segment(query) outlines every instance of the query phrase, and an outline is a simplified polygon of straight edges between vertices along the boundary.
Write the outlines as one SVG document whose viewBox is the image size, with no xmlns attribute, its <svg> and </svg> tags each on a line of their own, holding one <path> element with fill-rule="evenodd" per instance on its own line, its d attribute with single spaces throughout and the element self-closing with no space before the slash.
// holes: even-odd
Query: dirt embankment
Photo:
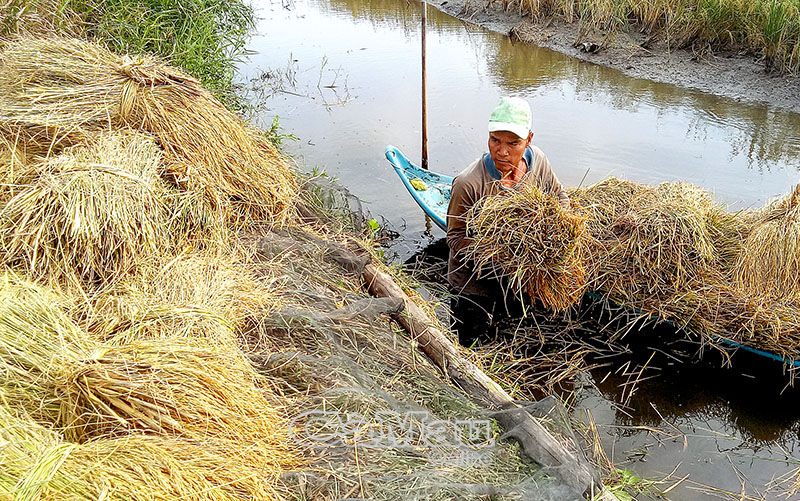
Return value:
<svg viewBox="0 0 800 501">
<path fill-rule="evenodd" d="M 497 1 L 487 7 L 485 0 L 478 2 L 467 0 L 431 0 L 430 4 L 442 11 L 466 21 L 477 24 L 493 31 L 509 34 L 513 29 L 515 39 L 563 53 L 582 60 L 616 69 L 632 77 L 652 80 L 698 90 L 748 103 L 762 103 L 800 113 L 800 79 L 786 75 L 771 75 L 766 73 L 763 64 L 752 54 L 725 53 L 699 56 L 690 50 L 678 50 L 670 48 L 666 40 L 654 39 L 635 31 L 629 33 L 619 32 L 605 39 L 602 34 L 585 35 L 580 33 L 579 23 L 567 23 L 553 19 L 534 22 L 528 17 L 522 17 L 514 7 L 506 12 Z"/>
</svg>

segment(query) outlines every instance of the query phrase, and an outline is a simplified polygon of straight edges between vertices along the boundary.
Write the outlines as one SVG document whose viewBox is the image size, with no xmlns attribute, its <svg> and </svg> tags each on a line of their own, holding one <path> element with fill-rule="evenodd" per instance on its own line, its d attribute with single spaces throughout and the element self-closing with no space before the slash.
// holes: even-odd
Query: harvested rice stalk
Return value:
<svg viewBox="0 0 800 501">
<path fill-rule="evenodd" d="M 25 408 L 37 419 L 52 422 L 53 416 L 57 416 L 61 405 L 59 396 L 53 389 L 52 375 L 55 368 L 69 365 L 73 361 L 88 357 L 95 345 L 86 333 L 76 326 L 67 315 L 56 306 L 60 299 L 55 295 L 10 273 L 5 273 L 0 276 L 0 389 L 7 395 L 9 400 Z"/>
<path fill-rule="evenodd" d="M 113 500 L 189 499 L 205 501 L 253 499 L 274 500 L 282 499 L 278 477 L 285 469 L 297 466 L 298 461 L 288 454 L 276 459 L 274 463 L 258 461 L 249 451 L 246 443 L 217 443 L 213 441 L 203 443 L 177 438 L 133 435 L 117 438 L 96 440 L 79 446 L 68 456 L 58 472 L 66 480 L 84 484 L 93 495 L 87 499 L 103 498 Z M 61 499 L 71 488 L 69 484 L 54 487 L 51 482 L 49 492 L 42 499 Z"/>
<path fill-rule="evenodd" d="M 260 137 L 240 119 L 229 112 L 193 78 L 148 57 L 120 57 L 95 44 L 77 40 L 53 38 L 49 39 L 21 39 L 7 44 L 0 54 L 0 120 L 29 131 L 30 136 L 51 142 L 55 139 L 68 144 L 79 141 L 99 130 L 115 129 L 125 125 L 151 133 L 167 153 L 167 171 L 173 181 L 185 191 L 202 194 L 204 206 L 210 207 L 230 223 L 242 223 L 252 218 L 277 224 L 291 220 L 298 189 L 291 170 L 284 159 L 270 143 Z"/>
<path fill-rule="evenodd" d="M 777 300 L 744 291 L 730 280 L 726 275 L 717 274 L 703 283 L 693 284 L 685 291 L 660 304 L 661 317 L 672 321 L 710 338 L 711 342 L 717 342 L 719 337 L 752 347 L 769 351 L 790 359 L 800 359 L 800 317 L 797 312 L 800 311 L 800 300 Z"/>
<path fill-rule="evenodd" d="M 714 241 L 727 230 L 721 226 L 725 221 L 722 209 L 714 203 L 709 194 L 697 187 L 683 183 L 663 183 L 655 188 L 634 183 L 610 180 L 590 187 L 571 191 L 573 199 L 587 210 L 589 231 L 592 238 L 587 239 L 586 262 L 589 273 L 589 289 L 602 291 L 619 300 L 628 301 L 643 297 L 659 298 L 685 288 L 687 282 L 708 273 L 722 257 Z"/>
<path fill-rule="evenodd" d="M 7 43 L 2 49 L 2 71 L 0 75 L 0 121 L 10 125 L 29 129 L 32 138 L 39 134 L 42 141 L 60 135 L 65 138 L 76 136 L 79 142 L 92 133 L 120 124 L 113 121 L 118 116 L 120 88 L 126 79 L 113 66 L 122 60 L 99 45 L 77 40 L 54 38 L 30 39 L 21 38 Z"/>
<path fill-rule="evenodd" d="M 480 200 L 466 216 L 468 233 L 473 238 L 467 249 L 467 258 L 473 260 L 477 270 L 498 266 L 509 280 L 510 287 L 515 290 L 527 292 L 532 299 L 539 298 L 545 307 L 562 310 L 575 303 L 580 297 L 584 289 L 584 268 L 582 263 L 580 241 L 583 236 L 585 218 L 570 211 L 563 211 L 555 197 L 545 195 L 537 186 L 527 185 L 517 190 L 513 190 Z"/>
<path fill-rule="evenodd" d="M 59 482 L 58 469 L 63 463 L 65 459 L 77 445 L 63 442 L 58 434 L 39 425 L 23 412 L 13 411 L 9 406 L 10 396 L 0 391 L 0 467 L 0 499 L 39 499 L 44 486 L 51 482 Z M 82 492 L 77 488 L 72 492 L 77 495 Z"/>
<path fill-rule="evenodd" d="M 210 344 L 236 346 L 234 331 L 238 333 L 252 324 L 268 317 L 283 304 L 276 286 L 278 275 L 285 272 L 279 262 L 254 264 L 244 250 L 234 245 L 214 251 L 186 251 L 177 256 L 167 256 L 139 264 L 136 273 L 88 299 L 77 297 L 70 307 L 79 324 L 97 336 L 114 344 L 143 339 L 202 338 Z"/>
<path fill-rule="evenodd" d="M 5 186 L 7 181 L 15 179 L 14 173 L 21 166 L 27 164 L 27 157 L 23 151 L 13 137 L 9 137 L 4 134 L 0 134 L 0 178 Z"/>
<path fill-rule="evenodd" d="M 248 362 L 240 352 L 222 347 L 208 347 L 204 341 L 175 340 L 149 340 L 98 349 L 92 355 L 67 367 L 55 381 L 58 393 L 63 394 L 60 416 L 68 439 L 83 442 L 93 437 L 124 434 L 136 430 L 203 440 L 205 436 L 246 444 L 267 454 L 274 452 L 278 456 L 286 441 L 286 424 L 275 409 L 275 405 L 259 387 L 265 382 L 256 376 Z"/>
<path fill-rule="evenodd" d="M 148 305 L 146 297 L 108 295 L 98 299 L 90 304 L 80 304 L 72 313 L 78 316 L 77 323 L 82 326 L 94 336 L 112 345 L 121 345 L 140 340 L 175 339 L 202 339 L 210 345 L 237 349 L 237 340 L 230 324 L 216 313 L 197 307 L 182 307 L 171 305 Z"/>
<path fill-rule="evenodd" d="M 19 137 L 12 134 L 5 134 L 2 126 L 0 126 L 0 202 L 5 203 L 17 193 L 20 189 L 20 185 L 24 185 L 35 178 L 35 169 L 30 165 L 32 162 L 32 155 L 25 149 L 25 145 Z"/>
<path fill-rule="evenodd" d="M 108 499 L 113 500 L 188 499 L 209 500 L 280 499 L 277 478 L 281 471 L 273 466 L 255 463 L 246 451 L 215 442 L 202 443 L 181 439 L 139 435 L 97 440 L 82 444 L 65 442 L 61 436 L 0 404 L 0 472 L 0 499 Z"/>
<path fill-rule="evenodd" d="M 643 191 L 650 189 L 648 186 L 613 177 L 586 188 L 571 188 L 567 190 L 571 201 L 576 203 L 588 212 L 587 224 L 591 233 L 599 234 L 599 229 L 610 227 L 615 221 L 626 213 L 630 206 L 630 201 Z"/>
<path fill-rule="evenodd" d="M 167 436 L 190 438 L 199 443 L 247 444 L 248 454 L 261 465 L 281 465 L 289 450 L 286 423 L 276 408 L 278 404 L 265 379 L 256 375 L 249 363 L 235 346 L 210 347 L 202 340 L 160 340 L 140 341 L 120 346 L 108 346 L 92 342 L 56 305 L 62 300 L 7 273 L 0 294 L 0 389 L 16 405 L 26 410 L 39 422 L 53 424 L 73 442 L 85 442 L 96 437 L 144 431 Z"/>
<path fill-rule="evenodd" d="M 113 279 L 132 270 L 137 262 L 170 250 L 171 244 L 170 223 L 164 202 L 167 192 L 157 173 L 160 156 L 158 145 L 142 135 L 122 131 L 102 135 L 89 144 L 72 148 L 39 166 L 39 178 L 9 201 L 0 213 L 0 227 L 5 261 L 22 266 L 35 276 L 75 274 L 84 280 L 94 282 Z"/>
<path fill-rule="evenodd" d="M 85 31 L 85 21 L 75 12 L 71 9 L 71 5 L 55 0 L 6 0 L 0 10 L 0 36 L 5 37 L 17 35 L 60 32 L 73 34 L 77 36 Z M 4 43 L 0 39 L 0 44 Z"/>
<path fill-rule="evenodd" d="M 751 294 L 758 294 L 773 298 L 790 300 L 800 296 L 800 185 L 797 185 L 790 195 L 765 207 L 755 215 L 752 230 L 743 245 L 741 253 L 734 269 L 734 275 L 737 283 Z"/>
</svg>

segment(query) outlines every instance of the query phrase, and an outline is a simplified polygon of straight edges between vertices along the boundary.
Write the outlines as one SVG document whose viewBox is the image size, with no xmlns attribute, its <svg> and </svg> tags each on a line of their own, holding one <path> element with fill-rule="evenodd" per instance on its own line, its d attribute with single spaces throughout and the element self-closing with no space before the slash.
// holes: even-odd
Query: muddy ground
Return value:
<svg viewBox="0 0 800 501">
<path fill-rule="evenodd" d="M 646 35 L 634 31 L 630 33 L 621 32 L 606 38 L 602 34 L 580 35 L 578 22 L 571 24 L 551 19 L 537 22 L 520 15 L 515 6 L 506 13 L 497 1 L 486 8 L 487 0 L 429 0 L 429 4 L 451 15 L 494 31 L 508 34 L 513 28 L 516 39 L 566 54 L 585 61 L 617 69 L 630 76 L 694 89 L 744 102 L 765 104 L 800 113 L 800 78 L 784 75 L 770 75 L 765 72 L 764 65 L 756 54 L 721 53 L 700 56 L 691 50 L 674 50 L 662 39 L 649 40 Z M 584 49 L 594 50 L 596 45 L 600 47 L 596 52 L 588 52 Z"/>
</svg>

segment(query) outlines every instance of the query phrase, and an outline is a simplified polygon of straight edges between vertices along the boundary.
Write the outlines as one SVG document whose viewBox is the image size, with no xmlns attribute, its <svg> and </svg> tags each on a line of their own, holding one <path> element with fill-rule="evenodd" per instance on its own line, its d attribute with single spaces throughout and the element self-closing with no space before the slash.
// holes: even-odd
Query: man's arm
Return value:
<svg viewBox="0 0 800 501">
<path fill-rule="evenodd" d="M 452 251 L 456 252 L 460 251 L 469 244 L 470 240 L 466 234 L 466 224 L 464 216 L 475 202 L 474 198 L 474 194 L 466 182 L 458 175 L 453 181 L 452 191 L 447 213 L 447 234 L 446 239 L 448 246 Z"/>
</svg>

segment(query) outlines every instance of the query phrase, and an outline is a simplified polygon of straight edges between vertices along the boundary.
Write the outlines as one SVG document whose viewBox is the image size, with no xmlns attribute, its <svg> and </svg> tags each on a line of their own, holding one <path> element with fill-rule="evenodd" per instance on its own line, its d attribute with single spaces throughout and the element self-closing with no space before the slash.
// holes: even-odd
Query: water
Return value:
<svg viewBox="0 0 800 501">
<path fill-rule="evenodd" d="M 428 8 L 428 85 L 429 151 L 432 170 L 455 175 L 486 149 L 486 119 L 499 96 L 511 94 L 527 98 L 534 110 L 534 142 L 545 151 L 563 185 L 590 184 L 611 175 L 645 183 L 684 180 L 707 189 L 733 210 L 758 206 L 790 190 L 800 179 L 800 116 L 626 76 L 617 71 L 581 62 L 551 51 L 509 42 L 508 38 L 468 24 Z M 418 161 L 420 149 L 420 5 L 402 0 L 264 0 L 255 3 L 261 20 L 249 47 L 253 54 L 241 65 L 239 77 L 245 93 L 264 107 L 258 119 L 267 127 L 276 114 L 284 130 L 300 138 L 285 145 L 304 171 L 323 169 L 364 201 L 373 216 L 382 216 L 405 237 L 394 249 L 405 258 L 426 240 L 424 218 L 383 158 L 384 146 L 393 144 Z M 616 382 L 601 385 L 602 394 L 584 396 L 603 433 L 606 447 L 627 467 L 650 477 L 667 475 L 678 465 L 673 478 L 690 477 L 671 492 L 669 499 L 712 499 L 695 489 L 695 482 L 739 493 L 742 474 L 749 494 L 774 499 L 777 489 L 763 494 L 770 480 L 797 468 L 798 412 L 786 397 L 778 397 L 786 378 L 759 376 L 755 390 L 746 384 L 755 378 L 717 368 L 714 360 L 701 363 L 704 386 L 697 387 L 698 374 L 686 367 L 657 378 L 667 386 L 641 385 L 629 416 L 614 408 Z M 682 435 L 671 439 L 635 427 L 643 424 L 661 429 L 677 428 Z M 688 412 L 665 410 L 670 402 L 686 400 Z M 652 418 L 652 401 L 664 418 Z M 744 389 L 726 397 L 729 387 Z M 430 239 L 444 236 L 435 228 Z"/>
</svg>

